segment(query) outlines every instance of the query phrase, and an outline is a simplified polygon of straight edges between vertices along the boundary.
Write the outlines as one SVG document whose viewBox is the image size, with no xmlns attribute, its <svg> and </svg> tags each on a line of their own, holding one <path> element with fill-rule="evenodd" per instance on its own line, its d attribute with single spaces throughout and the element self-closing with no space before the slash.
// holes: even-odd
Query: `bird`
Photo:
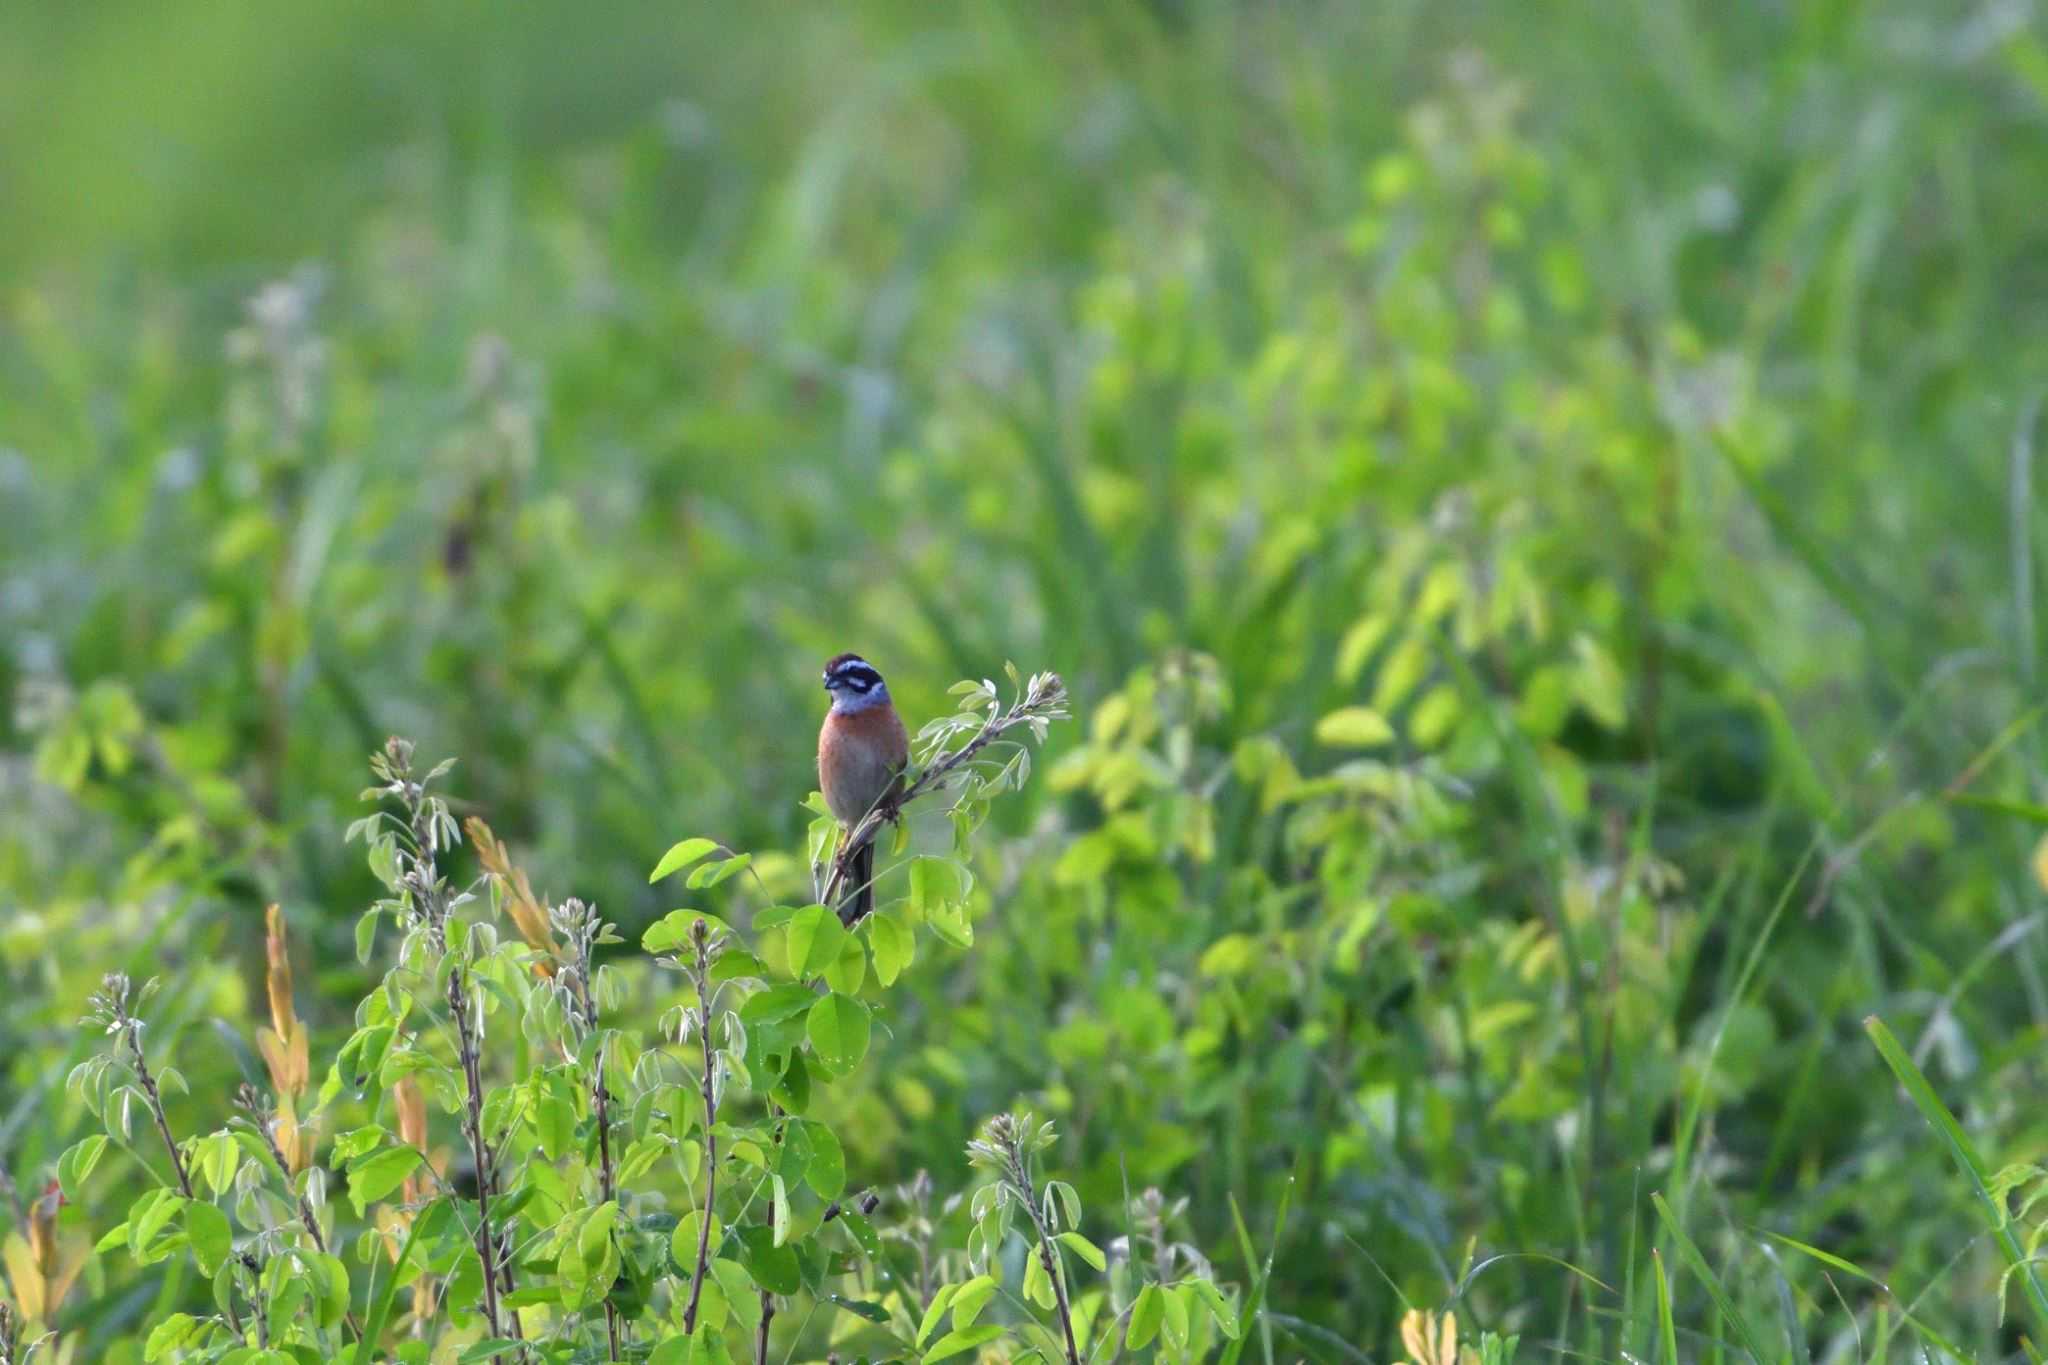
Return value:
<svg viewBox="0 0 2048 1365">
<path fill-rule="evenodd" d="M 909 754 L 908 736 L 880 672 L 856 653 L 838 654 L 825 664 L 822 683 L 832 699 L 819 735 L 818 770 L 820 789 L 831 813 L 848 835 L 875 807 L 890 808 L 901 793 Z M 847 878 L 850 889 L 841 917 L 849 923 L 857 922 L 872 910 L 874 846 L 872 840 L 855 853 Z"/>
</svg>

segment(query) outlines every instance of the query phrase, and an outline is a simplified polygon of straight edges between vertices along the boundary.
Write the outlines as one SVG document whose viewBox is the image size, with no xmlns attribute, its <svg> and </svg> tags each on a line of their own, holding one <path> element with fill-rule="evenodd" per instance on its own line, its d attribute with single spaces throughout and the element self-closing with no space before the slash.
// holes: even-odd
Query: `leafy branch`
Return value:
<svg viewBox="0 0 2048 1365">
<path fill-rule="evenodd" d="M 1004 733 L 1025 726 L 1043 744 L 1050 722 L 1069 715 L 1066 687 L 1058 673 L 1040 672 L 1021 682 L 1013 667 L 1010 672 L 1019 694 L 1007 708 L 1001 705 L 993 681 L 960 683 L 954 690 L 962 696 L 959 711 L 930 723 L 918 737 L 930 755 L 897 797 L 875 805 L 849 830 L 839 844 L 816 898 L 824 905 L 841 904 L 840 917 L 849 928 L 857 919 L 852 898 L 839 902 L 858 853 L 876 840 L 884 825 L 898 821 L 904 808 L 921 798 L 944 789 L 967 770 L 974 760 Z M 1013 764 L 981 784 L 980 791 L 991 794 L 1009 781 L 1019 785 L 1029 774 L 1028 752 L 1022 750 Z M 969 737 L 956 748 L 946 749 L 947 743 L 965 732 Z"/>
<path fill-rule="evenodd" d="M 480 999 L 472 995 L 466 965 L 459 953 L 450 957 L 449 920 L 460 898 L 438 868 L 437 851 L 460 842 L 460 835 L 444 801 L 428 794 L 428 786 L 453 765 L 448 759 L 415 781 L 412 768 L 413 745 L 394 736 L 372 760 L 373 771 L 383 784 L 365 793 L 366 798 L 386 797 L 397 801 L 405 813 L 405 838 L 392 841 L 400 913 L 411 927 L 424 930 L 434 961 L 446 977 L 444 998 L 455 1034 L 464 1090 L 461 1126 L 476 1171 L 478 1215 L 473 1241 L 480 1261 L 485 1320 L 493 1334 L 509 1331 L 516 1339 L 521 1333 L 517 1314 L 504 1314 L 500 1295 L 514 1289 L 509 1246 L 502 1246 L 491 1221 L 490 1202 L 498 1184 L 495 1154 L 483 1131 L 485 1093 L 481 1072 L 484 1026 Z"/>
</svg>

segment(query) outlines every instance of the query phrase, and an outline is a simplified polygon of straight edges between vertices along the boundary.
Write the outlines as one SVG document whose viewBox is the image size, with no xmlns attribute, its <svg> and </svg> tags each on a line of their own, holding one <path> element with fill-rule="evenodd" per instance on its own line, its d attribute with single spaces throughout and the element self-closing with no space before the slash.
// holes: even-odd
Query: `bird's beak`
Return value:
<svg viewBox="0 0 2048 1365">
<path fill-rule="evenodd" d="M 831 679 L 828 677 L 823 680 L 823 688 L 829 692 L 832 688 L 833 685 Z"/>
</svg>

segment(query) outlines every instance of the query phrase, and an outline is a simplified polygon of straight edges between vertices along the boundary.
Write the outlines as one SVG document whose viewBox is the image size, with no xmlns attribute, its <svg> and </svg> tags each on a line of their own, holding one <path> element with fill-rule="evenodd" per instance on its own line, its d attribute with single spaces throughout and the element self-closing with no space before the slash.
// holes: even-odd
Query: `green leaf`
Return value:
<svg viewBox="0 0 2048 1365">
<path fill-rule="evenodd" d="M 172 1314 L 159 1323 L 149 1332 L 144 1345 L 143 1358 L 144 1362 L 154 1362 L 168 1352 L 181 1348 L 191 1340 L 201 1324 L 190 1315 L 182 1312 Z"/>
<path fill-rule="evenodd" d="M 785 983 L 749 996 L 739 1009 L 740 1019 L 750 1027 L 773 1024 L 807 1013 L 820 998 L 811 987 L 800 983 Z"/>
<path fill-rule="evenodd" d="M 801 1114 L 809 1108 L 811 1089 L 809 1071 L 802 1052 L 793 1050 L 789 1054 L 788 1065 L 781 1077 L 771 1088 L 771 1097 L 790 1113 Z"/>
<path fill-rule="evenodd" d="M 997 1281 L 991 1275 L 980 1275 L 961 1285 L 952 1301 L 951 1323 L 956 1332 L 972 1325 L 997 1291 Z"/>
<path fill-rule="evenodd" d="M 335 1255 L 316 1252 L 299 1252 L 300 1256 L 311 1270 L 320 1304 L 319 1326 L 331 1328 L 342 1321 L 348 1310 L 350 1301 L 350 1278 L 345 1264 Z"/>
<path fill-rule="evenodd" d="M 1233 1340 L 1237 1339 L 1241 1330 L 1238 1316 L 1218 1287 L 1208 1279 L 1197 1279 L 1190 1282 L 1195 1294 L 1204 1302 L 1211 1316 L 1225 1336 Z"/>
<path fill-rule="evenodd" d="M 1176 1352 L 1184 1352 L 1188 1344 L 1190 1323 L 1187 1299 L 1180 1290 L 1161 1286 L 1159 1293 L 1162 1308 L 1161 1335 L 1165 1342 Z"/>
<path fill-rule="evenodd" d="M 168 1189 L 158 1189 L 145 1194 L 132 1205 L 128 1219 L 130 1253 L 140 1259 L 148 1258 L 158 1237 L 170 1224 L 187 1200 Z"/>
<path fill-rule="evenodd" d="M 774 1294 L 794 1294 L 802 1289 L 801 1266 L 794 1248 L 776 1243 L 772 1227 L 756 1225 L 741 1229 L 739 1236 L 744 1255 L 745 1268 L 758 1287 Z"/>
<path fill-rule="evenodd" d="M 847 1312 L 876 1324 L 886 1324 L 890 1318 L 888 1310 L 878 1303 L 849 1299 L 837 1293 L 826 1295 L 826 1301 Z"/>
<path fill-rule="evenodd" d="M 811 905 L 798 910 L 786 928 L 786 952 L 790 972 L 800 980 L 820 974 L 837 959 L 848 938 L 847 932 L 835 912 L 822 905 Z"/>
<path fill-rule="evenodd" d="M 566 1095 L 551 1086 L 543 1087 L 537 1086 L 530 1115 L 536 1142 L 544 1156 L 550 1161 L 558 1160 L 570 1147 L 573 1140 L 576 1117 L 573 1105 Z"/>
<path fill-rule="evenodd" d="M 842 1144 L 829 1126 L 815 1121 L 804 1121 L 804 1128 L 812 1145 L 811 1158 L 805 1169 L 804 1180 L 822 1198 L 828 1201 L 836 1199 L 844 1192 L 846 1181 L 845 1159 Z"/>
<path fill-rule="evenodd" d="M 868 915 L 863 924 L 863 931 L 867 934 L 876 976 L 882 987 L 891 986 L 914 959 L 914 934 L 900 911 L 893 908 Z"/>
<path fill-rule="evenodd" d="M 1025 1271 L 1022 1295 L 1031 1302 L 1048 1309 L 1055 1307 L 1057 1302 L 1051 1281 L 1045 1269 L 1042 1257 L 1034 1252 L 1025 1256 Z"/>
<path fill-rule="evenodd" d="M 744 870 L 752 863 L 753 855 L 749 853 L 742 853 L 716 863 L 696 868 L 688 877 L 687 886 L 691 889 L 715 887 Z"/>
<path fill-rule="evenodd" d="M 677 1273 L 686 1277 L 693 1273 L 702 1227 L 702 1211 L 693 1209 L 679 1220 L 672 1231 L 670 1254 Z M 718 1216 L 712 1213 L 706 1255 L 716 1257 L 724 1242 L 724 1227 Z"/>
<path fill-rule="evenodd" d="M 232 1249 L 232 1232 L 226 1215 L 214 1205 L 196 1200 L 185 1205 L 184 1216 L 186 1234 L 198 1265 L 203 1274 L 212 1276 L 227 1259 Z"/>
<path fill-rule="evenodd" d="M 791 1225 L 791 1212 L 788 1199 L 787 1184 L 779 1173 L 770 1176 L 772 1194 L 771 1199 L 771 1210 L 773 1241 L 775 1246 L 782 1247 L 787 1243 Z"/>
<path fill-rule="evenodd" d="M 941 1287 L 934 1295 L 924 1314 L 915 1338 L 915 1344 L 921 1349 L 938 1325 L 960 1288 L 960 1284 L 948 1284 Z"/>
<path fill-rule="evenodd" d="M 506 1338 L 488 1338 L 467 1347 L 457 1359 L 458 1365 L 469 1365 L 473 1362 L 495 1359 L 524 1349 L 523 1341 Z"/>
<path fill-rule="evenodd" d="M 870 1034 L 870 1017 L 867 1008 L 859 1001 L 844 995 L 834 993 L 818 999 L 808 1015 L 807 1031 L 811 1044 L 821 1063 L 835 1074 L 847 1074 L 857 1066 L 867 1050 Z"/>
<path fill-rule="evenodd" d="M 601 1260 L 610 1244 L 612 1230 L 616 1222 L 619 1210 L 616 1201 L 608 1200 L 598 1206 L 583 1223 L 577 1236 L 577 1247 L 587 1265 L 595 1265 Z"/>
<path fill-rule="evenodd" d="M 717 841 L 702 836 L 683 840 L 671 846 L 658 863 L 648 879 L 651 885 L 702 859 L 719 847 Z"/>
<path fill-rule="evenodd" d="M 765 978 L 770 973 L 767 965 L 751 953 L 728 945 L 712 965 L 710 976 L 714 982 L 736 980 L 744 978 Z"/>
<path fill-rule="evenodd" d="M 880 1260 L 882 1253 L 880 1238 L 866 1217 L 850 1209 L 842 1211 L 838 1219 L 860 1247 L 871 1259 Z"/>
<path fill-rule="evenodd" d="M 825 981 L 831 989 L 849 995 L 857 993 L 865 981 L 867 966 L 867 949 L 859 937 L 849 933 L 837 957 L 821 971 Z"/>
<path fill-rule="evenodd" d="M 912 860 L 909 868 L 910 904 L 913 914 L 928 920 L 945 914 L 960 897 L 959 873 L 951 860 L 929 855 L 920 855 Z"/>
<path fill-rule="evenodd" d="M 110 1140 L 104 1135 L 95 1134 L 75 1143 L 64 1152 L 58 1161 L 57 1176 L 64 1197 L 75 1204 L 80 1200 L 80 1186 L 95 1167 Z"/>
<path fill-rule="evenodd" d="M 1391 743 L 1395 736 L 1392 727 L 1378 711 L 1362 706 L 1351 706 L 1328 713 L 1317 722 L 1314 732 L 1317 741 L 1325 745 L 1340 747 L 1373 747 Z"/>
<path fill-rule="evenodd" d="M 1106 1256 L 1096 1245 L 1078 1232 L 1069 1231 L 1058 1234 L 1057 1240 L 1078 1255 L 1098 1272 L 1106 1270 Z"/>
<path fill-rule="evenodd" d="M 715 916 L 686 908 L 671 911 L 643 932 L 642 945 L 644 951 L 657 955 L 675 952 L 691 942 L 694 924 L 705 922 L 713 933 L 726 929 L 724 922 Z"/>
<path fill-rule="evenodd" d="M 1575 695 L 1580 704 L 1597 723 L 1608 730 L 1620 730 L 1626 726 L 1626 681 L 1620 669 L 1611 656 L 1590 635 L 1580 634 L 1573 641 L 1578 666 L 1573 677 Z"/>
<path fill-rule="evenodd" d="M 1394 647 L 1382 664 L 1375 680 L 1372 701 L 1373 708 L 1383 715 L 1396 709 L 1428 673 L 1430 665 L 1429 639 L 1424 634 L 1410 634 Z"/>
<path fill-rule="evenodd" d="M 398 1188 L 420 1163 L 420 1154 L 415 1148 L 401 1146 L 382 1149 L 350 1163 L 348 1170 L 349 1195 L 359 1217 L 369 1204 L 382 1199 Z"/>
<path fill-rule="evenodd" d="M 219 1132 L 200 1140 L 196 1147 L 194 1164 L 214 1193 L 224 1194 L 228 1192 L 240 1159 L 240 1149 L 231 1133 Z"/>
<path fill-rule="evenodd" d="M 1158 1333 L 1165 1311 L 1163 1296 L 1157 1284 L 1147 1284 L 1142 1290 L 1132 1308 L 1126 1332 L 1126 1348 L 1134 1351 L 1142 1349 L 1151 1342 Z"/>
<path fill-rule="evenodd" d="M 360 916 L 354 929 L 354 941 L 356 956 L 359 964 L 368 964 L 372 953 L 378 921 L 382 912 L 378 910 L 373 909 Z"/>
<path fill-rule="evenodd" d="M 933 1345 L 922 1358 L 924 1365 L 928 1365 L 960 1353 L 977 1348 L 1001 1336 L 1005 1329 L 997 1324 L 983 1324 L 964 1330 L 953 1330 Z"/>
</svg>

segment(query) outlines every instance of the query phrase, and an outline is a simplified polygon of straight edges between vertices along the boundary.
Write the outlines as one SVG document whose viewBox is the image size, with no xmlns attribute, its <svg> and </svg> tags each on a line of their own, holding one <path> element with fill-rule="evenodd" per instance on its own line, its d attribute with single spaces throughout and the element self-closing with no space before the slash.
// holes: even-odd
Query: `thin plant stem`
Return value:
<svg viewBox="0 0 2048 1365">
<path fill-rule="evenodd" d="M 293 1195 L 300 1220 L 318 1252 L 326 1254 L 329 1249 L 310 1201 L 302 1190 L 294 1188 L 291 1171 L 271 1128 L 272 1119 L 260 1095 L 253 1087 L 244 1085 L 243 1101 L 265 1146 L 282 1175 L 287 1191 Z M 344 1320 L 352 1335 L 361 1336 L 352 1310 L 344 1310 Z"/>
<path fill-rule="evenodd" d="M 1080 1358 L 1072 1328 L 1072 1317 L 1059 1259 L 1053 1248 L 1052 1238 L 1025 1167 L 1021 1147 L 1013 1146 L 1010 1153 L 1010 1178 L 1030 1217 L 1038 1239 L 1037 1249 L 1044 1270 L 1052 1285 L 1062 1332 L 1068 1365 L 1080 1365 Z"/>
<path fill-rule="evenodd" d="M 132 1066 L 168 1155 L 182 1193 L 186 1199 L 196 1198 L 187 1168 L 170 1129 L 157 1082 L 146 1061 L 140 1041 L 140 1021 L 130 1016 L 125 1019 L 123 1035 L 130 1053 Z"/>
<path fill-rule="evenodd" d="M 599 1170 L 602 1201 L 611 1202 L 617 1199 L 616 1177 L 609 1137 L 609 1093 L 606 1075 L 606 1039 L 598 1030 L 597 1008 L 591 987 L 592 977 L 590 950 L 594 937 L 592 919 L 586 919 L 574 926 L 575 987 L 585 1025 L 597 1038 L 591 1085 L 592 1108 L 599 1148 Z M 608 1291 L 603 1301 L 610 1361 L 618 1361 L 621 1349 L 621 1331 L 616 1307 Z"/>
<path fill-rule="evenodd" d="M 482 1289 L 486 1320 L 494 1335 L 505 1329 L 500 1307 L 497 1241 L 491 1225 L 489 1204 L 493 1182 L 493 1165 L 489 1147 L 483 1136 L 481 1110 L 483 1097 L 479 1061 L 479 1041 L 469 1013 L 471 1008 L 463 969 L 459 967 L 449 973 L 446 999 L 456 1030 L 459 1056 L 466 1090 L 462 1127 L 476 1173 L 479 1218 L 474 1242 L 482 1265 Z"/>
<path fill-rule="evenodd" d="M 706 1183 L 700 1218 L 698 1245 L 683 1324 L 686 1335 L 694 1332 L 704 1278 L 709 1258 L 709 1238 L 717 1187 L 717 1147 L 715 1133 L 717 1099 L 714 1081 L 715 1061 L 711 1037 L 708 942 L 710 933 L 701 918 L 691 927 L 695 952 L 694 974 L 698 993 L 698 1023 L 703 1055 L 702 1096 L 705 1109 L 706 1163 Z"/>
</svg>

